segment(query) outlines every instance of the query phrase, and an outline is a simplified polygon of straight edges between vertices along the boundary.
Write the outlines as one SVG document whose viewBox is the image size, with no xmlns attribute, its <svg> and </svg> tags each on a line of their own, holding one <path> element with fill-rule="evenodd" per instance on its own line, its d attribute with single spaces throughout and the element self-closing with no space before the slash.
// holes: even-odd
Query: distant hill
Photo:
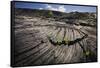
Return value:
<svg viewBox="0 0 100 68">
<path fill-rule="evenodd" d="M 52 17 L 50 18 L 54 17 L 52 18 L 58 18 L 56 17 L 63 19 L 63 18 L 70 19 L 82 19 L 95 18 L 96 14 L 96 13 L 82 12 L 73 12 L 67 13 L 58 11 L 46 10 L 32 9 L 28 9 L 16 8 L 15 10 L 15 14 L 18 15 L 19 14 L 24 15 L 37 16 Z M 50 14 L 51 12 L 51 16 Z"/>
<path fill-rule="evenodd" d="M 67 13 L 63 13 L 58 11 L 44 10 L 32 9 L 26 9 L 16 8 L 15 10 L 15 14 L 27 15 L 36 16 L 47 16 L 48 13 L 52 12 L 53 16 L 61 16 Z"/>
<path fill-rule="evenodd" d="M 52 18 L 56 20 L 54 21 L 62 21 L 63 22 L 70 23 L 70 24 L 74 22 L 75 24 L 79 24 L 80 23 L 81 25 L 85 24 L 83 25 L 91 25 L 92 23 L 92 26 L 96 26 L 96 21 L 97 21 L 96 17 L 96 13 L 83 12 L 79 12 L 75 11 L 77 12 L 73 12 L 67 13 L 58 11 L 46 10 L 33 9 L 29 9 L 15 8 L 15 15 L 20 15 L 34 17 L 40 17 L 45 19 L 48 18 Z M 84 22 L 81 23 L 80 21 L 79 23 L 79 20 L 84 20 L 82 21 L 88 22 L 84 24 Z"/>
</svg>

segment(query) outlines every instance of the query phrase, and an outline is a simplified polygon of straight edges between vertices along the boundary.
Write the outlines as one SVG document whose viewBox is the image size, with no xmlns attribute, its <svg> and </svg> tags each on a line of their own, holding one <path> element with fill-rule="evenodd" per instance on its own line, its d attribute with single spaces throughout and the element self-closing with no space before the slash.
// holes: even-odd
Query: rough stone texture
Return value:
<svg viewBox="0 0 100 68">
<path fill-rule="evenodd" d="M 82 22 L 84 21 L 86 24 L 86 21 L 84 20 L 74 20 L 73 23 L 74 24 L 69 24 L 69 22 L 67 21 L 68 23 L 65 22 L 65 18 L 67 20 L 67 18 L 62 17 L 62 20 L 59 16 L 55 18 L 51 17 L 47 18 L 45 16 L 41 15 L 40 16 L 35 14 L 36 11 L 37 13 L 37 14 L 42 12 L 43 14 L 43 11 L 38 11 L 22 9 L 16 9 L 15 14 L 15 18 L 13 23 L 15 23 L 14 27 L 15 31 L 14 30 L 15 36 L 15 45 L 13 45 L 14 47 L 14 61 L 13 65 L 16 66 L 22 66 L 37 65 L 54 64 L 71 63 L 89 62 L 96 62 L 97 60 L 97 55 L 96 32 L 96 27 L 86 26 L 79 25 L 75 25 L 76 22 Z M 57 38 L 59 36 L 62 41 L 66 38 L 70 41 L 71 41 L 72 44 L 68 45 L 69 44 L 64 45 L 66 44 L 57 45 L 59 44 L 53 45 L 55 44 L 51 43 L 48 37 L 48 36 L 52 35 L 53 40 L 58 41 L 54 39 Z M 83 36 L 88 35 L 85 37 Z M 62 13 L 63 15 L 61 16 L 65 15 Z M 60 13 L 61 15 L 61 12 L 59 12 Z M 75 43 L 72 43 L 73 42 Z"/>
</svg>

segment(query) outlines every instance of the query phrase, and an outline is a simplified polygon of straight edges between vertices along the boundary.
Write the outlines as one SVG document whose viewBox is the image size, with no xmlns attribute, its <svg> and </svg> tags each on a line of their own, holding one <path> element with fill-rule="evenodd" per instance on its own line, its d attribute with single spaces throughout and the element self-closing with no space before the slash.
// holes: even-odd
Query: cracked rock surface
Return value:
<svg viewBox="0 0 100 68">
<path fill-rule="evenodd" d="M 70 14 L 66 13 L 57 12 L 61 15 L 59 16 L 56 15 L 57 11 L 52 11 L 53 13 L 52 17 L 48 17 L 44 15 L 46 11 L 48 13 L 49 11 L 36 10 L 22 9 L 16 9 L 15 13 L 14 22 L 14 30 L 15 28 L 14 34 L 15 40 L 15 44 L 13 50 L 14 48 L 14 56 L 13 54 L 14 60 L 13 65 L 16 66 L 22 66 L 37 65 L 54 64 L 72 63 L 89 62 L 96 62 L 97 60 L 97 45 L 96 40 L 97 42 L 96 31 L 96 22 L 92 21 L 89 21 L 92 23 L 88 24 L 87 18 L 86 20 L 74 19 L 68 19 L 68 16 L 70 16 Z M 90 20 L 89 18 L 88 20 Z M 83 24 L 80 24 L 81 23 Z"/>
</svg>

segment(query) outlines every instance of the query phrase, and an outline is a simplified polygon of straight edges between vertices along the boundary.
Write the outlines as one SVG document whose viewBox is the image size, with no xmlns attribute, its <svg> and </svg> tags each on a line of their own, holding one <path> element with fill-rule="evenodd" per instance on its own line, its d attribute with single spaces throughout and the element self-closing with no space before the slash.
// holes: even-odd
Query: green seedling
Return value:
<svg viewBox="0 0 100 68">
<path fill-rule="evenodd" d="M 86 54 L 87 56 L 90 55 L 90 51 L 86 51 Z"/>
<path fill-rule="evenodd" d="M 48 37 L 54 44 L 55 45 L 63 45 L 61 44 L 66 45 L 68 45 L 69 41 L 69 40 L 66 36 L 63 40 L 63 37 L 61 35 L 57 35 L 55 38 L 52 34 L 49 34 Z"/>
<path fill-rule="evenodd" d="M 87 52 L 83 53 L 85 56 L 89 56 L 90 55 L 90 51 L 85 51 Z"/>
</svg>

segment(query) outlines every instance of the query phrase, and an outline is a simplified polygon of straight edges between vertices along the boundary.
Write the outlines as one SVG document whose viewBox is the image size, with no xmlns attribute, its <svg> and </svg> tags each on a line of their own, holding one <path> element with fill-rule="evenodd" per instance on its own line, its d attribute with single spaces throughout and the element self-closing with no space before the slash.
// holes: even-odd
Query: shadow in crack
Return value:
<svg viewBox="0 0 100 68">
<path fill-rule="evenodd" d="M 51 43 L 51 44 L 56 45 L 68 45 L 68 46 L 72 45 L 81 41 L 88 36 L 87 34 L 81 38 L 77 38 L 77 39 L 71 41 L 67 41 L 63 40 L 61 42 L 57 42 L 53 41 L 49 36 L 48 38 Z"/>
</svg>

